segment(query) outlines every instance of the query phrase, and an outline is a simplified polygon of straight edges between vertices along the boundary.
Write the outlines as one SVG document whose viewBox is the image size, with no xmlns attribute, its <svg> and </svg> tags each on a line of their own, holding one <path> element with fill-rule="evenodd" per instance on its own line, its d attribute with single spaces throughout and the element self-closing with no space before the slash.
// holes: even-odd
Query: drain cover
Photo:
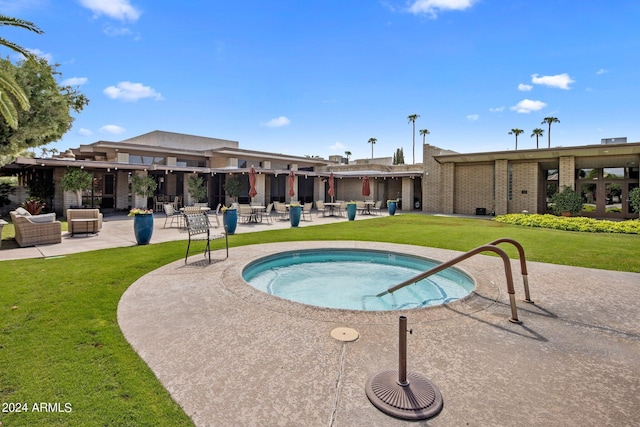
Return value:
<svg viewBox="0 0 640 427">
<path fill-rule="evenodd" d="M 351 342 L 357 340 L 359 337 L 359 333 L 355 330 L 351 328 L 343 327 L 339 327 L 331 330 L 331 335 L 334 339 L 345 342 Z"/>
<path fill-rule="evenodd" d="M 410 372 L 406 374 L 407 383 L 403 385 L 398 383 L 399 374 L 398 370 L 387 370 L 368 378 L 365 388 L 367 396 L 373 405 L 386 414 L 402 419 L 413 420 L 423 420 L 439 414 L 443 406 L 443 399 L 437 387 L 427 379 L 418 374 Z"/>
</svg>

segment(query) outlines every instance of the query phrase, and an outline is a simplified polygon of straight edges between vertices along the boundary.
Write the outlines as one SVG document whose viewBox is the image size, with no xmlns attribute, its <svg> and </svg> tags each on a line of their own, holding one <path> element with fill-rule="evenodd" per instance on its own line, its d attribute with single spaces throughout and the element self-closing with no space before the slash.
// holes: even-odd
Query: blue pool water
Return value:
<svg viewBox="0 0 640 427">
<path fill-rule="evenodd" d="M 243 279 L 258 290 L 286 299 L 310 305 L 333 308 L 370 311 L 399 310 L 444 304 L 467 296 L 474 289 L 474 282 L 470 277 L 458 269 L 450 268 L 428 278 L 382 297 L 376 295 L 395 285 L 420 273 L 427 271 L 439 263 L 425 258 L 382 251 L 341 249 L 315 249 L 311 250 L 285 252 L 259 259 L 246 266 L 243 272 Z"/>
</svg>

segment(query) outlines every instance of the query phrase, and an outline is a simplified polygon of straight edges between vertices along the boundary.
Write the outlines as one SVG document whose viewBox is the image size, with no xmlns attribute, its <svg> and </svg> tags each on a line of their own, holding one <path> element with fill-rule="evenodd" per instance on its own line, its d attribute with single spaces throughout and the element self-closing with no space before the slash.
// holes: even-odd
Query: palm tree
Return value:
<svg viewBox="0 0 640 427">
<path fill-rule="evenodd" d="M 520 129 L 516 128 L 512 129 L 511 130 L 511 131 L 507 133 L 511 135 L 515 135 L 515 148 L 517 151 L 518 147 L 518 135 L 523 133 L 524 131 Z"/>
<path fill-rule="evenodd" d="M 536 137 L 536 147 L 538 150 L 539 146 L 539 137 L 543 136 L 544 130 L 539 128 L 535 128 L 532 132 L 531 137 Z"/>
<path fill-rule="evenodd" d="M 545 117 L 541 124 L 543 124 L 547 123 L 548 125 L 548 148 L 550 148 L 550 139 L 551 127 L 552 123 L 560 123 L 559 119 L 558 119 L 555 117 Z"/>
<path fill-rule="evenodd" d="M 0 112 L 11 128 L 16 129 L 18 125 L 16 102 L 20 108 L 26 111 L 30 106 L 28 98 L 22 89 L 7 69 L 0 69 Z M 23 28 L 41 35 L 44 32 L 31 22 L 10 17 L 0 14 L 0 26 L 11 26 Z M 19 53 L 29 59 L 34 56 L 24 48 L 10 41 L 0 37 L 0 45 Z"/>
<path fill-rule="evenodd" d="M 430 133 L 431 132 L 427 129 L 421 129 L 420 131 L 419 129 L 419 133 L 423 138 L 423 146 L 426 142 L 426 135 L 429 135 Z"/>
<path fill-rule="evenodd" d="M 375 138 L 369 138 L 368 143 L 372 144 L 371 145 L 371 150 L 372 154 L 371 158 L 373 159 L 373 149 L 374 145 L 377 141 L 377 139 Z"/>
<path fill-rule="evenodd" d="M 415 122 L 420 116 L 417 114 L 412 114 L 407 117 L 410 124 L 411 122 L 413 126 L 413 164 L 415 164 Z"/>
<path fill-rule="evenodd" d="M 352 155 L 351 151 L 345 151 L 345 156 L 347 157 L 347 161 L 349 161 L 351 155 Z"/>
</svg>

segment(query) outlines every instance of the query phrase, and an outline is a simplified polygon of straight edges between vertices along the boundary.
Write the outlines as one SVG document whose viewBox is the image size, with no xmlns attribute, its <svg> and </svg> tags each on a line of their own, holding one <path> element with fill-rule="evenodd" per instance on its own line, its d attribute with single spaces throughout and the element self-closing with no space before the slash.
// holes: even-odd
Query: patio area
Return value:
<svg viewBox="0 0 640 427">
<path fill-rule="evenodd" d="M 369 248 L 414 254 L 445 261 L 460 254 L 454 251 L 383 243 L 343 242 L 294 242 L 231 248 L 229 259 L 208 264 L 198 255 L 171 263 L 139 279 L 124 293 L 118 308 L 118 321 L 125 336 L 196 425 L 363 426 L 513 426 L 634 426 L 640 413 L 640 323 L 637 296 L 640 275 L 528 262 L 530 289 L 535 305 L 522 303 L 523 293 L 517 260 L 512 260 L 520 324 L 508 322 L 510 312 L 502 261 L 497 257 L 478 255 L 459 265 L 477 280 L 476 292 L 471 297 L 444 306 L 395 312 L 364 312 L 326 309 L 289 302 L 254 290 L 239 277 L 243 266 L 252 259 L 277 252 L 322 247 Z M 372 375 L 398 367 L 398 316 L 405 315 L 414 334 L 408 336 L 408 371 L 427 376 L 440 390 L 445 404 L 441 414 L 427 421 L 411 422 L 392 418 L 375 408 L 365 396 L 365 381 Z M 359 334 L 358 340 L 346 343 L 332 338 L 331 331 L 337 327 L 354 328 Z M 223 259 L 220 250 L 211 256 Z"/>
</svg>

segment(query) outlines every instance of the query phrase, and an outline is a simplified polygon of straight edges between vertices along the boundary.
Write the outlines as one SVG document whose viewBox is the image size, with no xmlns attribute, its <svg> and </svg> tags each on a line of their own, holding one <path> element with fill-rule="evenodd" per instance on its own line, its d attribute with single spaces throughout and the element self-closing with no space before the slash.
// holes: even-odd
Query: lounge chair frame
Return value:
<svg viewBox="0 0 640 427">
<path fill-rule="evenodd" d="M 225 238 L 226 256 L 227 259 L 229 255 L 228 234 L 226 231 L 226 226 L 224 232 L 219 234 L 212 234 L 207 216 L 203 213 L 199 213 L 195 214 L 188 214 L 184 215 L 189 237 L 188 244 L 185 256 L 185 264 L 187 263 L 191 242 L 198 240 L 207 242 L 204 251 L 204 256 L 208 258 L 209 263 L 211 263 L 211 254 L 210 241 Z"/>
</svg>

